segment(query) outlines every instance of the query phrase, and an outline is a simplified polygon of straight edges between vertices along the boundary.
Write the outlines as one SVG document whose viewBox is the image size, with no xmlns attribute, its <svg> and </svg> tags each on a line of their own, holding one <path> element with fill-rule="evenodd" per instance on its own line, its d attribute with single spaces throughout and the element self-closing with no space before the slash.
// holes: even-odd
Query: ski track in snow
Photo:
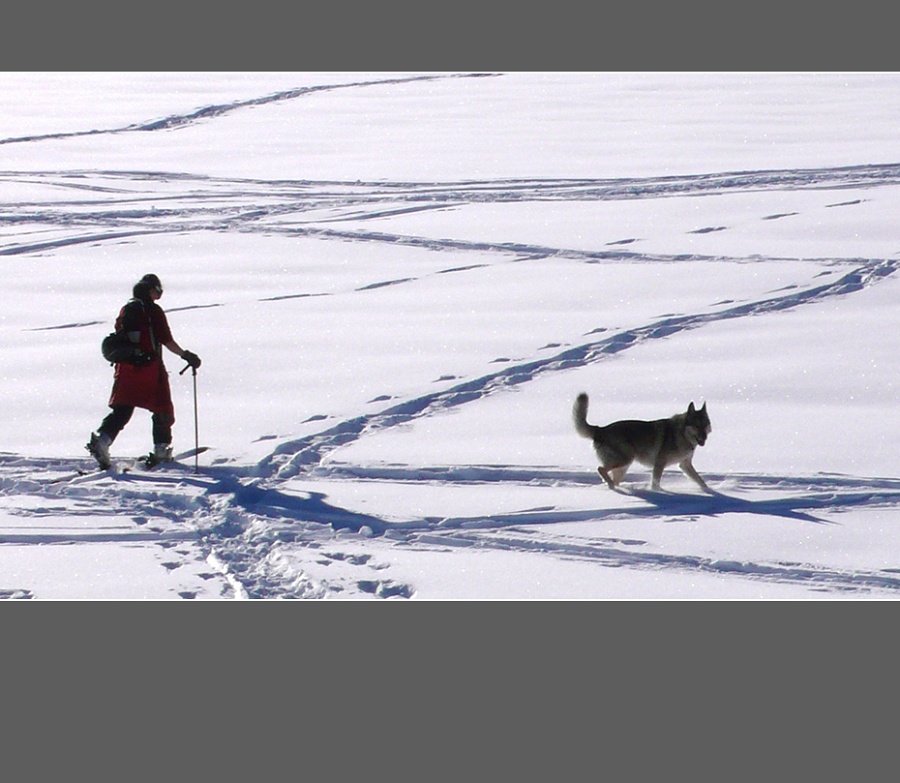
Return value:
<svg viewBox="0 0 900 783">
<path fill-rule="evenodd" d="M 900 504 L 900 480 L 820 474 L 814 477 L 707 474 L 714 483 L 735 482 L 742 495 L 765 492 L 768 497 L 758 500 L 724 494 L 702 495 L 623 490 L 613 505 L 576 511 L 547 506 L 500 514 L 450 518 L 430 517 L 391 521 L 331 505 L 323 493 L 291 490 L 255 477 L 253 468 L 205 467 L 197 474 L 183 465 L 147 473 L 90 473 L 67 481 L 58 479 L 88 464 L 86 460 L 45 460 L 0 455 L 0 498 L 28 497 L 39 500 L 39 506 L 17 508 L 14 515 L 32 524 L 47 516 L 105 516 L 134 523 L 107 530 L 41 532 L 30 527 L 19 533 L 2 532 L 0 544 L 155 543 L 166 549 L 186 540 L 198 543 L 211 567 L 227 577 L 226 596 L 257 598 L 323 598 L 349 591 L 384 598 L 409 598 L 415 594 L 414 586 L 392 580 L 375 555 L 341 551 L 341 531 L 375 537 L 399 546 L 439 550 L 460 547 L 534 553 L 610 567 L 660 569 L 807 585 L 827 593 L 894 593 L 900 589 L 900 570 L 835 569 L 794 562 L 747 562 L 652 551 L 648 541 L 635 538 L 581 537 L 556 532 L 553 527 L 564 523 L 627 519 L 693 520 L 732 513 L 757 514 L 798 524 L 830 524 L 819 514 L 835 515 L 861 506 L 897 509 Z M 551 468 L 489 465 L 464 467 L 368 466 L 330 464 L 314 471 L 319 480 L 333 481 L 417 483 L 444 486 L 495 484 L 554 487 L 598 485 L 589 472 L 569 472 Z M 313 580 L 295 566 L 282 547 L 300 545 L 321 563 L 341 563 L 344 575 L 334 580 Z M 0 597 L 28 598 L 29 590 L 11 587 L 0 590 Z"/>
<path fill-rule="evenodd" d="M 102 130 L 98 129 L 33 135 L 0 139 L 0 145 L 9 144 L 17 144 L 95 135 L 176 130 L 203 121 L 214 119 L 234 111 L 260 106 L 271 103 L 295 99 L 311 94 L 326 91 L 391 85 L 414 82 L 459 78 L 478 78 L 493 75 L 482 73 L 473 74 L 447 74 L 412 76 L 343 83 L 328 85 L 318 85 L 281 91 L 265 96 L 202 107 L 192 112 L 168 116 L 164 118 L 132 124 L 122 127 Z"/>
<path fill-rule="evenodd" d="M 613 180 L 508 180 L 448 183 L 389 183 L 234 180 L 173 173 L 87 171 L 73 172 L 0 172 L 0 184 L 26 182 L 77 190 L 81 199 L 51 203 L 7 203 L 0 219 L 0 228 L 11 226 L 23 234 L 60 232 L 60 236 L 0 243 L 0 255 L 32 254 L 76 244 L 110 241 L 157 233 L 182 233 L 192 231 L 254 231 L 406 245 L 446 251 L 491 251 L 541 257 L 553 256 L 598 261 L 609 260 L 658 261 L 713 260 L 698 255 L 651 255 L 617 249 L 588 251 L 513 243 L 474 242 L 322 228 L 323 224 L 368 220 L 423 210 L 442 210 L 468 204 L 533 201 L 607 201 L 769 190 L 837 189 L 898 184 L 900 180 L 900 163 L 805 170 L 747 172 Z M 694 229 L 691 233 L 728 230 L 718 226 Z M 635 243 L 635 237 L 608 243 L 613 246 Z M 772 220 L 785 215 L 763 215 L 760 220 Z M 859 203 L 852 201 L 827 206 L 844 207 Z"/>
<path fill-rule="evenodd" d="M 500 483 L 550 487 L 596 485 L 596 476 L 541 466 L 356 466 L 323 459 L 362 436 L 455 408 L 540 377 L 602 361 L 650 340 L 669 338 L 717 322 L 786 310 L 852 294 L 897 272 L 898 261 L 884 259 L 792 259 L 812 262 L 810 284 L 753 301 L 667 317 L 612 334 L 601 324 L 579 344 L 548 355 L 509 362 L 500 369 L 348 419 L 306 437 L 283 442 L 255 466 L 213 465 L 195 473 L 180 467 L 152 472 L 74 474 L 91 466 L 90 460 L 29 459 L 13 454 L 0 455 L 0 509 L 27 523 L 61 515 L 131 520 L 128 526 L 47 532 L 36 524 L 0 532 L 0 543 L 152 542 L 168 549 L 181 540 L 196 542 L 223 583 L 224 596 L 259 598 L 321 598 L 342 594 L 388 598 L 414 597 L 415 586 L 392 580 L 376 556 L 342 551 L 340 530 L 417 548 L 471 547 L 542 554 L 606 566 L 717 574 L 726 577 L 801 584 L 830 593 L 869 592 L 900 595 L 900 570 L 839 570 L 791 562 L 740 562 L 649 551 L 646 540 L 611 538 L 581 539 L 553 531 L 560 523 L 629 518 L 675 520 L 746 512 L 797 524 L 828 524 L 821 516 L 861 507 L 900 507 L 900 480 L 838 476 L 708 476 L 714 480 L 736 482 L 742 495 L 765 492 L 766 499 L 624 491 L 608 506 L 580 511 L 548 507 L 475 517 L 390 520 L 333 506 L 324 493 L 290 490 L 293 480 L 424 483 L 448 487 Z M 78 171 L 0 172 L 0 184 L 31 182 L 73 193 L 71 198 L 49 203 L 7 203 L 0 218 L 0 256 L 25 257 L 83 243 L 103 243 L 157 233 L 250 232 L 316 237 L 330 241 L 406 245 L 449 254 L 448 267 L 434 274 L 463 273 L 485 264 L 465 264 L 468 252 L 495 254 L 499 262 L 556 256 L 592 263 L 611 261 L 645 263 L 724 261 L 755 264 L 762 259 L 646 254 L 625 249 L 640 240 L 628 236 L 595 250 L 411 236 L 336 227 L 406 213 L 490 202 L 619 200 L 772 190 L 869 188 L 900 183 L 900 164 L 780 171 L 760 171 L 613 180 L 565 179 L 444 182 L 343 182 L 232 180 L 169 172 Z M 0 144 L 24 144 L 71 136 L 175 129 L 254 105 L 299 98 L 312 92 L 408 81 L 399 79 L 303 88 L 116 129 L 0 139 Z M 304 547 L 319 564 L 342 569 L 335 579 L 311 578 L 284 550 L 291 545 Z M 0 585 L 0 598 L 34 598 L 31 589 Z M 839 266 L 843 273 L 818 286 L 812 281 L 822 266 Z M 73 329 L 97 325 L 97 319 L 45 325 L 39 329 Z M 384 279 L 356 289 L 359 293 L 416 279 Z M 331 295 L 317 292 L 287 292 L 260 301 Z M 704 226 L 691 233 L 727 231 L 728 226 Z M 796 213 L 760 214 L 759 220 L 777 220 Z M 827 207 L 851 207 L 861 200 L 837 200 Z"/>
</svg>

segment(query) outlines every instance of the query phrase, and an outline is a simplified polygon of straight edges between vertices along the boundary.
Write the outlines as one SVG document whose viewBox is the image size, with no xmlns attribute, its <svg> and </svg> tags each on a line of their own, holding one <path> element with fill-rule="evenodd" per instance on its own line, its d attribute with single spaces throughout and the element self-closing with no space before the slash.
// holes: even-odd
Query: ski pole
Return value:
<svg viewBox="0 0 900 783">
<path fill-rule="evenodd" d="M 195 473 L 199 472 L 198 462 L 199 456 L 198 410 L 197 387 L 197 369 L 188 363 L 179 373 L 181 376 L 189 367 L 192 371 L 193 379 L 193 395 L 194 417 L 195 451 L 194 455 L 195 459 Z"/>
<path fill-rule="evenodd" d="M 195 367 L 192 367 L 193 383 L 194 420 L 195 446 L 195 473 L 199 472 L 198 462 L 199 456 L 198 414 L 197 389 L 197 371 Z"/>
</svg>

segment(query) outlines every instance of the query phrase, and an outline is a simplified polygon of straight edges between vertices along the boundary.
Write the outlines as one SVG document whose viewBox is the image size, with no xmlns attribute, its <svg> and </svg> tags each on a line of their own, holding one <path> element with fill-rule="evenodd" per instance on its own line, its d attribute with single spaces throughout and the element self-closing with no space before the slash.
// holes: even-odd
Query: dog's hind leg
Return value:
<svg viewBox="0 0 900 783">
<path fill-rule="evenodd" d="M 615 486 L 618 486 L 624 478 L 627 472 L 629 465 L 614 467 L 608 471 Z"/>
<path fill-rule="evenodd" d="M 601 466 L 597 468 L 599 474 L 606 482 L 610 489 L 615 489 L 616 486 L 607 470 L 606 470 Z"/>
<path fill-rule="evenodd" d="M 661 477 L 666 466 L 666 462 L 662 456 L 658 456 L 653 466 L 652 471 L 651 487 L 653 491 L 661 491 Z"/>
<path fill-rule="evenodd" d="M 610 468 L 598 467 L 598 473 L 606 482 L 610 489 L 616 489 L 623 479 L 630 465 L 626 464 L 624 465 L 617 465 Z"/>
</svg>

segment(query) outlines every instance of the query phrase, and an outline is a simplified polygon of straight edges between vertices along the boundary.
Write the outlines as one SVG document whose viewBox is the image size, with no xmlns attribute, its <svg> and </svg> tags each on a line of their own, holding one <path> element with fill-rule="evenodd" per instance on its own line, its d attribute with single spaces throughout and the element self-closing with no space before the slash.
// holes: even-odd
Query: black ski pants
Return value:
<svg viewBox="0 0 900 783">
<path fill-rule="evenodd" d="M 112 410 L 103 420 L 99 428 L 99 433 L 107 435 L 113 442 L 132 417 L 135 407 L 126 405 L 111 406 Z M 171 444 L 172 438 L 172 418 L 168 414 L 152 413 L 152 426 L 153 444 Z"/>
</svg>

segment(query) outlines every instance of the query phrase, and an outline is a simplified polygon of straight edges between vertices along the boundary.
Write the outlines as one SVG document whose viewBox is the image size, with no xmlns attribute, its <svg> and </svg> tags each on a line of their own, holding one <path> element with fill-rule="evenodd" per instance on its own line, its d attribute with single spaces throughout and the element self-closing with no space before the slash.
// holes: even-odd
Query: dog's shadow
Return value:
<svg viewBox="0 0 900 783">
<path fill-rule="evenodd" d="M 732 496 L 712 489 L 705 494 L 672 492 L 621 486 L 613 490 L 621 494 L 642 499 L 667 515 L 682 516 L 718 516 L 728 513 L 742 513 L 774 516 L 820 524 L 837 524 L 808 513 L 809 509 L 833 508 L 841 506 L 840 500 L 832 493 L 795 496 L 755 500 Z"/>
</svg>

